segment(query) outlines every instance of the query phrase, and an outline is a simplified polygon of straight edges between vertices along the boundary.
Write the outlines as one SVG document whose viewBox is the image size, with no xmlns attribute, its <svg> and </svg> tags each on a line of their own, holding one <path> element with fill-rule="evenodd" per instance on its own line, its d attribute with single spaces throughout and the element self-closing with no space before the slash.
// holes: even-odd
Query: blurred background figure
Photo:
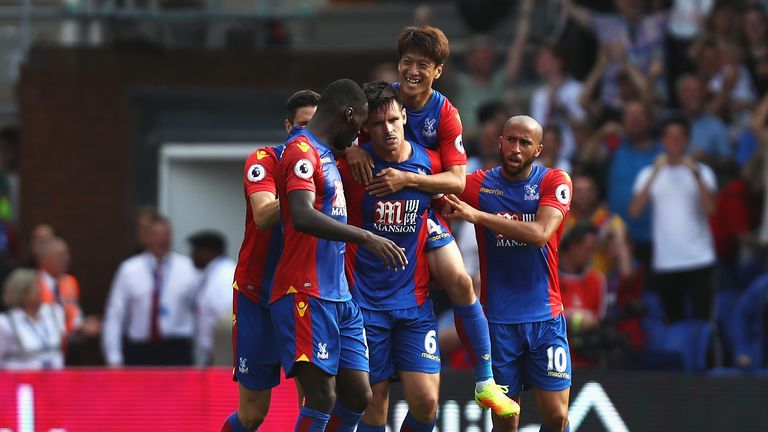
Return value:
<svg viewBox="0 0 768 432">
<path fill-rule="evenodd" d="M 65 325 L 67 337 L 66 350 L 66 365 L 75 365 L 82 364 L 79 353 L 84 338 L 97 336 L 100 332 L 101 326 L 100 318 L 96 316 L 84 316 L 80 304 L 80 287 L 76 278 L 68 273 L 70 262 L 70 252 L 67 243 L 59 237 L 52 237 L 42 243 L 38 252 L 39 259 L 37 273 L 38 282 L 44 303 L 56 303 L 62 306 L 65 312 Z"/>
<path fill-rule="evenodd" d="M 226 245 L 224 237 L 219 233 L 212 231 L 200 231 L 187 238 L 191 248 L 191 255 L 194 266 L 201 272 L 195 298 L 196 323 L 195 346 L 195 354 L 194 361 L 196 366 L 208 366 L 212 364 L 215 342 L 214 329 L 219 321 L 231 319 L 232 313 L 232 301 L 231 294 L 236 262 L 225 255 Z M 231 355 L 231 348 L 226 352 Z"/>
<path fill-rule="evenodd" d="M 8 310 L 0 315 L 0 369 L 61 369 L 64 365 L 64 358 L 62 350 L 65 338 L 65 315 L 63 307 L 57 303 L 43 303 L 42 294 L 34 271 L 29 269 L 17 269 L 11 273 L 4 284 L 3 293 L 3 301 Z"/>
<path fill-rule="evenodd" d="M 119 267 L 113 281 L 104 316 L 102 344 L 106 361 L 109 366 L 166 365 L 192 365 L 193 336 L 195 316 L 194 311 L 195 295 L 198 285 L 198 273 L 190 259 L 170 250 L 171 240 L 171 226 L 168 220 L 159 215 L 148 227 L 142 240 L 146 242 L 145 251 L 124 261 Z"/>
</svg>

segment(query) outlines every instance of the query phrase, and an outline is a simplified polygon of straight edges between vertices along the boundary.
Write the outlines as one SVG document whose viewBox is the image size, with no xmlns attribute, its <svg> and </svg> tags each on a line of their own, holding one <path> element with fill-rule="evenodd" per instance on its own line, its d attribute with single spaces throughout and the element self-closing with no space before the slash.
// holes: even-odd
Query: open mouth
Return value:
<svg viewBox="0 0 768 432">
<path fill-rule="evenodd" d="M 417 86 L 418 85 L 422 82 L 422 80 L 418 78 L 406 77 L 405 80 L 406 83 L 413 87 Z"/>
</svg>

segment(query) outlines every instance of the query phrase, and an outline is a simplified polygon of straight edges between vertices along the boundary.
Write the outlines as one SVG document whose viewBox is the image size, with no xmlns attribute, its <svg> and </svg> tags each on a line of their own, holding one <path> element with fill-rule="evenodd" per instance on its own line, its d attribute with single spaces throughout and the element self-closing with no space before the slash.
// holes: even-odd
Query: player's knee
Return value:
<svg viewBox="0 0 768 432">
<path fill-rule="evenodd" d="M 254 431 L 258 429 L 264 421 L 268 412 L 268 407 L 261 404 L 253 406 L 246 409 L 241 409 L 238 413 L 238 418 L 246 431 Z"/>
<path fill-rule="evenodd" d="M 353 398 L 351 402 L 347 408 L 357 412 L 364 412 L 371 402 L 373 398 L 373 394 L 370 385 L 361 385 L 355 390 L 356 397 Z"/>
<path fill-rule="evenodd" d="M 332 386 L 320 386 L 311 389 L 307 388 L 304 389 L 305 395 L 305 405 L 310 408 L 323 412 L 330 412 L 336 401 L 336 393 Z"/>
<path fill-rule="evenodd" d="M 559 410 L 554 410 L 544 416 L 543 423 L 552 431 L 563 431 L 567 427 L 568 421 L 567 410 L 563 409 L 557 409 Z"/>
<path fill-rule="evenodd" d="M 454 304 L 465 305 L 472 304 L 475 298 L 472 280 L 470 276 L 465 272 L 459 272 L 446 281 L 444 288 Z"/>
<path fill-rule="evenodd" d="M 436 392 L 431 392 L 424 392 L 416 397 L 413 401 L 409 401 L 409 411 L 419 420 L 423 422 L 431 421 L 435 417 L 438 405 L 438 396 Z"/>
</svg>

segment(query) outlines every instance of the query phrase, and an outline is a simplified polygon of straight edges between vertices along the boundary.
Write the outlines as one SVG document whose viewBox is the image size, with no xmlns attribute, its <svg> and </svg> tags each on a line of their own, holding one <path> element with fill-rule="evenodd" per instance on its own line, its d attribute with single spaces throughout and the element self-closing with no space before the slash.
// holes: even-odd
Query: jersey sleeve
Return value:
<svg viewBox="0 0 768 432">
<path fill-rule="evenodd" d="M 318 170 L 322 171 L 322 167 L 319 156 L 315 148 L 303 139 L 299 138 L 290 142 L 286 147 L 279 163 L 281 167 L 280 172 L 284 180 L 286 194 L 296 190 L 307 190 L 312 192 L 316 192 L 315 178 Z"/>
<path fill-rule="evenodd" d="M 270 192 L 277 196 L 275 178 L 277 171 L 277 158 L 273 148 L 259 148 L 250 154 L 247 159 L 244 166 L 244 185 L 247 197 L 254 193 L 263 191 Z"/>
<path fill-rule="evenodd" d="M 466 176 L 466 181 L 464 190 L 459 196 L 460 199 L 476 209 L 479 209 L 479 195 L 483 180 L 486 175 L 486 171 L 478 170 Z"/>
<path fill-rule="evenodd" d="M 458 110 L 446 99 L 443 104 L 440 115 L 440 123 L 437 130 L 438 148 L 441 157 L 443 168 L 446 168 L 457 165 L 467 165 L 467 158 L 462 139 L 462 126 Z"/>
<path fill-rule="evenodd" d="M 539 206 L 549 206 L 554 207 L 561 211 L 565 218 L 570 208 L 572 193 L 572 182 L 570 176 L 564 171 L 557 169 L 552 169 L 547 172 L 542 179 L 541 184 L 541 197 L 539 202 Z"/>
</svg>

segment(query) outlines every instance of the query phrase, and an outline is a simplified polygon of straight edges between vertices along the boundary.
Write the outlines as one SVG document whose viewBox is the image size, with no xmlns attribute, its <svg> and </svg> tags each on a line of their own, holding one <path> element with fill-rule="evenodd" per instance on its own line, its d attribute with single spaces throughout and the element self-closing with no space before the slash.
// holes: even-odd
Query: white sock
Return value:
<svg viewBox="0 0 768 432">
<path fill-rule="evenodd" d="M 495 380 L 491 377 L 491 378 L 485 380 L 479 381 L 476 382 L 475 392 L 478 393 L 482 391 L 485 386 L 491 384 L 495 384 Z"/>
</svg>

